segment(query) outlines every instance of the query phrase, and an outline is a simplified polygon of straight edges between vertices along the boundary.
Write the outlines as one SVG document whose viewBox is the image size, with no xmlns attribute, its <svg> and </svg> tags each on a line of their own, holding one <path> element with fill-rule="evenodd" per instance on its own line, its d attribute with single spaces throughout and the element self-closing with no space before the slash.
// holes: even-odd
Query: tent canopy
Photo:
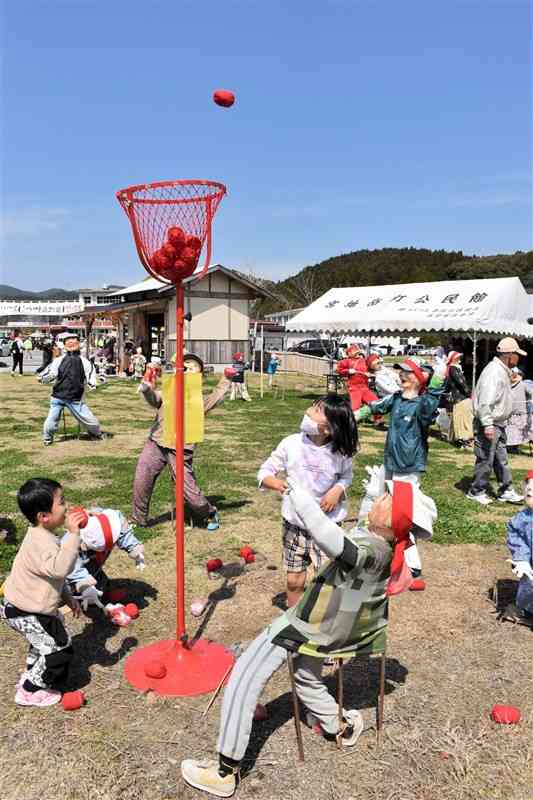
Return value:
<svg viewBox="0 0 533 800">
<path fill-rule="evenodd" d="M 433 282 L 331 289 L 288 322 L 287 330 L 301 332 L 316 332 L 334 334 L 352 334 L 357 332 L 460 331 L 531 338 L 533 334 L 533 326 L 528 324 L 531 301 L 518 277 Z"/>
</svg>

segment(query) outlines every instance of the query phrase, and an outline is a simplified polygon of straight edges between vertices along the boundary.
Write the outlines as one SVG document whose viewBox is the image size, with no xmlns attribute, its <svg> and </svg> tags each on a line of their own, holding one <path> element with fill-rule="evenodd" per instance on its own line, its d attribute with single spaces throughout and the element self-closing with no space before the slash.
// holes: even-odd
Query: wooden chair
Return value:
<svg viewBox="0 0 533 800">
<path fill-rule="evenodd" d="M 369 658 L 380 658 L 380 673 L 379 690 L 376 708 L 376 739 L 378 747 L 380 746 L 384 720 L 385 671 L 386 665 L 386 646 L 382 652 L 371 654 Z M 299 760 L 304 762 L 304 754 L 299 701 L 296 691 L 294 675 L 294 662 L 295 654 L 289 652 L 287 660 L 290 680 L 294 714 L 294 718 Z M 341 658 L 334 658 L 337 674 L 337 700 L 339 711 L 339 730 L 341 730 L 344 722 L 343 717 L 343 701 L 344 697 L 343 674 L 343 661 L 356 657 L 356 653 L 348 653 Z M 337 737 L 337 748 L 342 749 L 342 739 Z"/>
</svg>

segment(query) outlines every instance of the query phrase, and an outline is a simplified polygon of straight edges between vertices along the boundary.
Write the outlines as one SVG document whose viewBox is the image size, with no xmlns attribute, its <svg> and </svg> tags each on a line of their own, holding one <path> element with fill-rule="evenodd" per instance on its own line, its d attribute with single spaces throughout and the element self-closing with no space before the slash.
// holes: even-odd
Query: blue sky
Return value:
<svg viewBox="0 0 533 800">
<path fill-rule="evenodd" d="M 481 254 L 531 249 L 531 4 L 527 2 L 457 2 L 302 0 L 106 1 L 4 0 L 4 33 L 2 181 L 2 282 L 29 289 L 127 283 L 143 277 L 126 220 L 115 198 L 115 190 L 131 184 L 188 177 L 220 180 L 229 187 L 215 223 L 214 260 L 275 280 L 336 254 L 364 248 L 407 246 L 454 249 Z M 210 98 L 215 88 L 230 88 L 238 97 L 229 111 L 215 106 Z"/>
</svg>

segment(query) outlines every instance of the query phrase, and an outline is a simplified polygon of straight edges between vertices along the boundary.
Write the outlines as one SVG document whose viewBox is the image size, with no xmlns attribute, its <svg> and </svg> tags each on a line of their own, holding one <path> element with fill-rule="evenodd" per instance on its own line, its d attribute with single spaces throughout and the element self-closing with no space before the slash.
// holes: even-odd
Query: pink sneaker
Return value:
<svg viewBox="0 0 533 800">
<path fill-rule="evenodd" d="M 29 677 L 29 671 L 23 671 L 21 674 L 17 683 L 17 689 L 22 688 L 22 687 L 24 683 Z"/>
<path fill-rule="evenodd" d="M 20 686 L 17 690 L 15 697 L 15 704 L 23 706 L 35 706 L 40 707 L 51 706 L 61 701 L 62 693 L 58 691 L 50 689 L 51 690 L 42 689 L 35 692 L 28 692 Z"/>
</svg>

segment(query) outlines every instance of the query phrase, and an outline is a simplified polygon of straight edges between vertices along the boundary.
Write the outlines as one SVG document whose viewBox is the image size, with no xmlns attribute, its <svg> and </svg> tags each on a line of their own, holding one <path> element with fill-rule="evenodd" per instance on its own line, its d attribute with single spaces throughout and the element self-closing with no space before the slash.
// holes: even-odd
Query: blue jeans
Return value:
<svg viewBox="0 0 533 800">
<path fill-rule="evenodd" d="M 98 420 L 83 401 L 65 401 L 51 396 L 49 413 L 44 423 L 43 430 L 43 437 L 44 441 L 51 442 L 54 434 L 57 430 L 62 410 L 66 408 L 79 423 L 84 426 L 91 435 L 98 436 L 101 434 L 101 428 Z"/>
</svg>

